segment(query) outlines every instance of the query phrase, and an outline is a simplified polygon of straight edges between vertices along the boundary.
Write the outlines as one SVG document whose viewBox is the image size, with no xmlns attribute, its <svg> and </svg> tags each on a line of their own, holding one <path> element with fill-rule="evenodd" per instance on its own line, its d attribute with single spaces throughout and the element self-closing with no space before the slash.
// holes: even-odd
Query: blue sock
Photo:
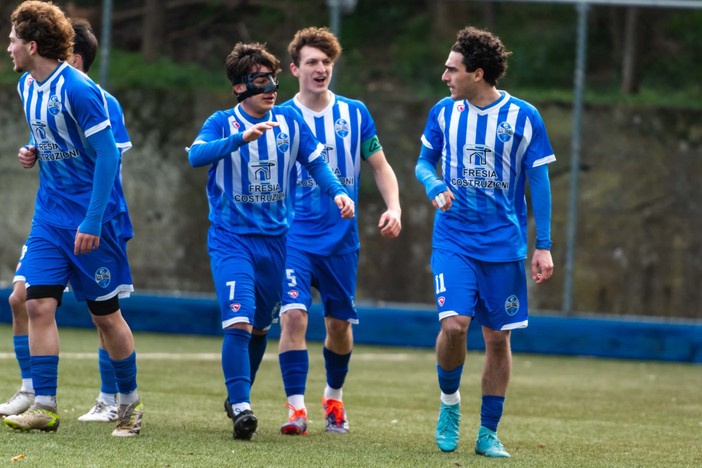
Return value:
<svg viewBox="0 0 702 468">
<path fill-rule="evenodd" d="M 324 347 L 323 352 L 325 363 L 327 382 L 328 386 L 334 389 L 338 389 L 342 388 L 349 369 L 349 364 L 351 353 L 343 355 L 337 354 Z"/>
<path fill-rule="evenodd" d="M 28 379 L 32 377 L 31 370 L 31 364 L 29 346 L 28 335 L 18 335 L 13 337 L 15 354 L 20 368 L 22 379 Z"/>
<path fill-rule="evenodd" d="M 502 416 L 505 399 L 505 396 L 495 396 L 483 395 L 481 409 L 481 425 L 495 432 Z"/>
<path fill-rule="evenodd" d="M 266 350 L 267 344 L 267 335 L 259 335 L 251 334 L 251 338 L 249 344 L 249 355 L 251 374 L 251 385 L 253 385 L 254 380 Z"/>
<path fill-rule="evenodd" d="M 116 378 L 114 369 L 110 360 L 109 354 L 106 350 L 99 347 L 98 350 L 98 361 L 101 380 L 101 387 L 100 392 L 108 394 L 117 394 L 118 390 Z"/>
<path fill-rule="evenodd" d="M 250 402 L 251 376 L 249 354 L 249 345 L 252 335 L 248 332 L 243 330 L 232 328 L 228 328 L 224 330 L 224 336 L 222 348 L 222 367 L 229 400 L 232 404 L 246 402 Z"/>
<path fill-rule="evenodd" d="M 110 357 L 110 362 L 114 371 L 117 387 L 120 394 L 128 394 L 137 389 L 137 383 L 136 379 L 137 373 L 136 352 L 134 351 L 130 356 L 122 360 L 115 360 Z"/>
<path fill-rule="evenodd" d="M 463 364 L 452 370 L 445 370 L 437 364 L 437 371 L 440 390 L 445 394 L 450 395 L 459 390 L 463 368 Z"/>
<path fill-rule="evenodd" d="M 33 383 L 36 396 L 56 396 L 57 392 L 57 386 L 58 368 L 59 356 L 49 355 L 43 356 L 31 356 L 31 366 Z"/>
<path fill-rule="evenodd" d="M 304 395 L 306 388 L 306 382 L 309 370 L 309 360 L 308 351 L 306 350 L 292 350 L 279 354 L 279 362 L 286 396 L 297 395 Z"/>
</svg>

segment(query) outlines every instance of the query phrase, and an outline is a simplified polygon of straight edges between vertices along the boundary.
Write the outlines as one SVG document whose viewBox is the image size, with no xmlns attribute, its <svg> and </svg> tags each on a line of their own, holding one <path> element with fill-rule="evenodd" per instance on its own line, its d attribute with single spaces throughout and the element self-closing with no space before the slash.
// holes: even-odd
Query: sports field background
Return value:
<svg viewBox="0 0 702 468">
<path fill-rule="evenodd" d="M 325 434 L 320 402 L 324 383 L 320 343 L 310 343 L 310 376 L 307 389 L 307 402 L 311 419 L 308 437 L 284 437 L 277 432 L 286 417 L 285 399 L 276 356 L 277 342 L 271 341 L 252 393 L 252 404 L 259 421 L 259 431 L 251 442 L 233 441 L 231 424 L 222 408 L 225 393 L 220 364 L 220 337 L 136 333 L 140 391 L 145 407 L 144 430 L 140 437 L 126 440 L 110 437 L 111 425 L 80 423 L 75 419 L 91 406 L 99 388 L 95 332 L 88 329 L 62 329 L 58 395 L 61 426 L 56 434 L 19 433 L 0 427 L 0 466 L 145 466 L 164 467 L 217 466 L 278 467 L 445 467 L 509 465 L 543 467 L 552 466 L 593 467 L 702 466 L 702 372 L 698 365 L 515 354 L 513 375 L 500 434 L 513 459 L 487 460 L 472 453 L 480 402 L 479 374 L 482 368 L 482 353 L 469 352 L 461 388 L 463 413 L 460 449 L 450 454 L 440 453 L 432 441 L 438 410 L 438 391 L 433 350 L 425 349 L 356 346 L 344 392 L 351 428 L 350 435 Z M 10 326 L 0 324 L 0 398 L 9 397 L 19 386 L 19 372 L 13 354 Z M 19 455 L 26 457 L 14 464 L 11 459 Z"/>
</svg>

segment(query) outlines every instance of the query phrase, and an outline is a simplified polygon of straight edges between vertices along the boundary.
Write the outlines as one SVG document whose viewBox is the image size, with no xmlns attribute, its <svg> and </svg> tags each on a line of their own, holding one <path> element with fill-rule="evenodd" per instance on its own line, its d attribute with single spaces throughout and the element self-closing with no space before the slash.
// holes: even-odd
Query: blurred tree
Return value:
<svg viewBox="0 0 702 468">
<path fill-rule="evenodd" d="M 625 15 L 625 19 L 623 45 L 621 89 L 622 94 L 627 95 L 638 94 L 640 82 L 640 75 L 638 66 L 639 62 L 638 34 L 639 24 L 639 8 L 635 7 L 627 7 Z"/>
<path fill-rule="evenodd" d="M 142 18 L 142 44 L 141 51 L 146 61 L 153 62 L 155 61 L 162 55 L 165 37 L 166 0 L 146 0 Z"/>
</svg>

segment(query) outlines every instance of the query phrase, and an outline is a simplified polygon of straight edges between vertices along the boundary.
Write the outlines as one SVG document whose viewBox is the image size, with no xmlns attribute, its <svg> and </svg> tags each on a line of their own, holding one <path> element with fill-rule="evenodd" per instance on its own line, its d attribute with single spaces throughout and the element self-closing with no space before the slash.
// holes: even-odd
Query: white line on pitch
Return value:
<svg viewBox="0 0 702 468">
<path fill-rule="evenodd" d="M 221 353 L 159 353 L 137 352 L 138 360 L 184 360 L 207 361 L 217 361 L 221 360 Z M 428 356 L 433 358 L 433 354 L 425 353 L 412 354 L 408 353 L 357 353 L 353 355 L 352 359 L 356 361 L 371 361 L 378 360 L 400 362 L 414 360 Z M 97 359 L 97 353 L 82 353 L 66 352 L 59 355 L 63 359 Z M 0 353 L 0 359 L 15 359 L 15 353 Z M 274 353 L 267 353 L 263 356 L 265 360 L 276 360 L 278 355 Z"/>
</svg>

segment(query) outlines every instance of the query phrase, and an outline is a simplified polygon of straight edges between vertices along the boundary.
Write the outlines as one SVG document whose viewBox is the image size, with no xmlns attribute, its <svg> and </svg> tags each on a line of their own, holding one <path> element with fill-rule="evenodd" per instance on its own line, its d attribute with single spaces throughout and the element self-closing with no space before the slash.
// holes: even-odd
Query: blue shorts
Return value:
<svg viewBox="0 0 702 468">
<path fill-rule="evenodd" d="M 59 228 L 43 225 L 33 225 L 15 276 L 15 282 L 19 276 L 26 280 L 27 286 L 66 286 L 70 281 L 77 300 L 104 301 L 115 296 L 128 297 L 134 290 L 126 250 L 126 241 L 122 233 L 124 226 L 124 217 L 119 215 L 103 224 L 98 249 L 86 255 L 77 255 L 73 254 L 76 230 Z"/>
<path fill-rule="evenodd" d="M 355 304 L 355 295 L 359 254 L 358 250 L 340 255 L 319 255 L 307 253 L 288 246 L 286 262 L 286 276 L 283 287 L 283 296 L 281 313 L 295 309 L 308 311 L 312 303 L 312 286 L 319 291 L 324 309 L 324 315 L 358 324 L 358 316 Z"/>
<path fill-rule="evenodd" d="M 27 244 L 23 244 L 21 252 L 20 257 L 17 264 L 14 278 L 13 279 L 13 283 L 20 281 L 25 282 L 26 280 L 23 267 L 24 259 L 25 255 L 27 251 Z"/>
<path fill-rule="evenodd" d="M 220 308 L 223 329 L 237 323 L 251 324 L 255 330 L 268 330 L 272 322 L 277 320 L 280 307 L 285 256 L 285 236 L 237 235 L 212 225 L 208 233 L 208 248 L 213 278 Z"/>
<path fill-rule="evenodd" d="M 440 320 L 450 316 L 459 315 L 474 317 L 480 324 L 494 330 L 507 330 L 526 327 L 528 323 L 528 311 L 525 266 L 523 261 L 509 262 L 487 262 L 474 259 L 457 253 L 433 249 L 431 264 L 434 277 L 435 296 Z"/>
</svg>

